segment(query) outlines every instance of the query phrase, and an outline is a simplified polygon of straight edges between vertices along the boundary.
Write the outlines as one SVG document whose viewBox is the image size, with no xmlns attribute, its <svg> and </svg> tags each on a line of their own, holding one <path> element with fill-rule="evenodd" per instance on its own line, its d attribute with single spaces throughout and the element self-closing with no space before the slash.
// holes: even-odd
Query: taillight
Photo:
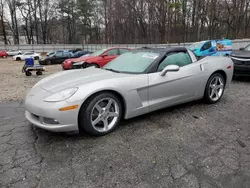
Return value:
<svg viewBox="0 0 250 188">
<path fill-rule="evenodd" d="M 227 67 L 227 69 L 231 69 L 233 67 L 231 65 Z"/>
</svg>

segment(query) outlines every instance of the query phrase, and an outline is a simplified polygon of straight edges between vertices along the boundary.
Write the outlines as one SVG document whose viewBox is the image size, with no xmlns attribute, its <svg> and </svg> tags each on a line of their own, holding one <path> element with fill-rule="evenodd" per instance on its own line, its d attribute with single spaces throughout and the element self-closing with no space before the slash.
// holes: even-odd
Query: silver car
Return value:
<svg viewBox="0 0 250 188">
<path fill-rule="evenodd" d="M 130 52 L 125 53 L 101 68 L 97 68 L 91 67 L 86 69 L 66 71 L 60 72 L 47 77 L 36 84 L 28 93 L 25 100 L 26 118 L 33 124 L 38 127 L 51 131 L 61 132 L 78 130 L 80 133 L 85 131 L 93 135 L 104 135 L 109 133 L 117 127 L 122 118 L 128 119 L 157 110 L 179 104 L 203 98 L 207 103 L 215 103 L 219 101 L 223 95 L 225 87 L 229 85 L 232 79 L 233 73 L 233 63 L 230 58 L 224 57 L 206 57 L 198 61 L 193 53 L 185 48 L 175 48 L 170 50 L 164 49 L 136 49 Z"/>
</svg>

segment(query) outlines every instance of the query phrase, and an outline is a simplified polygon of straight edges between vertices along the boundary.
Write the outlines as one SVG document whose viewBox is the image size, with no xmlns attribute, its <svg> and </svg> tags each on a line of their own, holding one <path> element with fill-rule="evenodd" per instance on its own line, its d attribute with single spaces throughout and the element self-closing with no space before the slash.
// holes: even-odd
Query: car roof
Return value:
<svg viewBox="0 0 250 188">
<path fill-rule="evenodd" d="M 129 51 L 129 48 L 127 47 L 110 47 L 106 48 L 106 50 L 117 49 L 128 49 Z"/>
<path fill-rule="evenodd" d="M 141 47 L 143 48 L 138 48 L 131 50 L 134 51 L 149 52 L 161 53 L 161 54 L 165 53 L 169 53 L 179 51 L 187 51 L 187 48 L 185 47 L 175 47 L 159 48 L 155 48 L 145 47 Z"/>
</svg>

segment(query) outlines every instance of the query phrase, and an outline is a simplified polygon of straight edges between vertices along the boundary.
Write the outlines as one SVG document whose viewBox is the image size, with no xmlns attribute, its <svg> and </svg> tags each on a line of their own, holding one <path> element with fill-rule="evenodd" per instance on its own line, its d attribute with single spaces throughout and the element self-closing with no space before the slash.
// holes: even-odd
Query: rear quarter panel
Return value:
<svg viewBox="0 0 250 188">
<path fill-rule="evenodd" d="M 208 80 L 212 75 L 213 74 L 218 71 L 223 71 L 226 75 L 226 88 L 231 83 L 233 75 L 233 71 L 234 67 L 231 58 L 227 57 L 209 56 L 210 57 L 206 57 L 198 61 L 197 63 L 200 63 L 204 70 L 203 69 L 204 75 L 203 79 L 204 91 Z"/>
</svg>

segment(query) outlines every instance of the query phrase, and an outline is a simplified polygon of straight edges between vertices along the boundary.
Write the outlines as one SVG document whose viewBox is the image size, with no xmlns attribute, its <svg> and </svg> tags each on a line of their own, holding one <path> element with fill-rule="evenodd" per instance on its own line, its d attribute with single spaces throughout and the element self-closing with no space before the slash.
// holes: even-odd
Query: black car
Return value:
<svg viewBox="0 0 250 188">
<path fill-rule="evenodd" d="M 250 45 L 249 45 L 244 48 L 239 48 L 241 49 L 232 52 L 231 57 L 231 58 L 234 63 L 234 76 L 250 76 Z"/>
<path fill-rule="evenodd" d="M 88 51 L 77 51 L 76 53 L 75 51 L 73 58 L 78 58 L 84 55 L 90 54 L 90 52 Z"/>
<path fill-rule="evenodd" d="M 63 62 L 64 62 L 64 60 L 74 57 L 74 54 L 72 52 L 68 52 L 64 51 L 65 52 L 57 52 L 54 54 L 43 59 L 39 60 L 39 64 L 42 65 L 60 64 Z"/>
</svg>

